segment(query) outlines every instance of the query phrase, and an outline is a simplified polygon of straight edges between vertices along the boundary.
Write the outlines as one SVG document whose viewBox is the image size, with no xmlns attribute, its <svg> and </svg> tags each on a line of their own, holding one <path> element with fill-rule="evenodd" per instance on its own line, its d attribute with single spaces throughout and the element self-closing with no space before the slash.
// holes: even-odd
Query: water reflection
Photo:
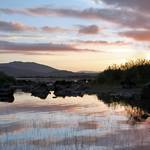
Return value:
<svg viewBox="0 0 150 150">
<path fill-rule="evenodd" d="M 130 121 L 134 124 L 138 122 L 140 122 L 146 120 L 150 115 L 150 105 L 148 100 L 143 100 L 139 99 L 135 100 L 117 99 L 106 98 L 105 96 L 105 98 L 100 95 L 97 94 L 98 99 L 101 100 L 110 107 L 114 107 L 115 108 L 119 105 L 125 106 L 124 107 L 129 117 L 129 121 Z"/>
<path fill-rule="evenodd" d="M 140 108 L 128 104 L 124 105 L 120 102 L 121 103 L 107 100 L 98 100 L 102 98 L 92 95 L 84 95 L 83 98 L 79 97 L 53 98 L 53 93 L 49 94 L 44 101 L 37 97 L 33 97 L 30 93 L 17 92 L 15 95 L 15 101 L 12 103 L 0 103 L 0 149 L 11 150 L 27 150 L 25 149 L 34 150 L 47 150 L 51 149 L 56 150 L 78 150 L 83 149 L 88 150 L 92 149 L 96 150 L 107 149 L 138 149 L 138 147 L 145 149 L 149 146 L 150 137 L 148 133 L 150 130 L 149 126 L 150 122 L 148 116 L 145 116 L 145 111 Z"/>
<path fill-rule="evenodd" d="M 9 97 L 11 96 L 7 97 L 0 97 L 0 102 L 4 102 L 13 103 L 14 101 L 14 96 Z"/>
</svg>

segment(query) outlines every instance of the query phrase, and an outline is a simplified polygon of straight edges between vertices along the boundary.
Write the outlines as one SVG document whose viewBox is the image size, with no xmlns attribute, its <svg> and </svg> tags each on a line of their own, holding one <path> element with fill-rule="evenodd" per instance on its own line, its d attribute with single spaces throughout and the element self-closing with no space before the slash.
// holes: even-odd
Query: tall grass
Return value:
<svg viewBox="0 0 150 150">
<path fill-rule="evenodd" d="M 134 61 L 132 60 L 124 64 L 119 65 L 113 64 L 115 65 L 110 66 L 105 70 L 99 74 L 97 78 L 97 82 L 101 84 L 110 84 L 119 83 L 124 80 L 129 79 L 137 83 L 145 83 L 150 81 L 150 60 L 140 59 L 138 59 Z"/>
</svg>

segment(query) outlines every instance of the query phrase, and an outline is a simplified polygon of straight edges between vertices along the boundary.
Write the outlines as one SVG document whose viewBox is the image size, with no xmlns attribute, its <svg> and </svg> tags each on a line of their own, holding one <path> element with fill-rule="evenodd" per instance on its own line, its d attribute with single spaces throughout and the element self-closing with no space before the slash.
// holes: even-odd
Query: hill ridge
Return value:
<svg viewBox="0 0 150 150">
<path fill-rule="evenodd" d="M 0 66 L 0 71 L 1 71 L 9 75 L 16 77 L 35 77 L 39 76 L 43 77 L 56 76 L 66 76 L 73 75 L 74 73 L 70 71 L 56 69 L 47 65 L 45 65 L 33 62 L 28 62 L 16 61 L 12 61 L 14 62 L 6 63 L 1 63 Z"/>
</svg>

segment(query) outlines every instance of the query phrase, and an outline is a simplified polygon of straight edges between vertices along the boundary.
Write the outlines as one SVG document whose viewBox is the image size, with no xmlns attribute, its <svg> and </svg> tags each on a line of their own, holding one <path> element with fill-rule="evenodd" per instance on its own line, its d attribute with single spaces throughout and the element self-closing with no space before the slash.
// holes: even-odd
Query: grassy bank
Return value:
<svg viewBox="0 0 150 150">
<path fill-rule="evenodd" d="M 140 59 L 139 59 L 135 61 L 130 61 L 126 63 L 121 65 L 117 65 L 115 64 L 111 66 L 110 66 L 105 70 L 103 72 L 99 73 L 98 77 L 96 79 L 96 83 L 99 85 L 105 84 L 108 85 L 118 85 L 123 81 L 130 80 L 138 85 L 144 84 L 148 82 L 150 82 L 150 60 Z"/>
</svg>

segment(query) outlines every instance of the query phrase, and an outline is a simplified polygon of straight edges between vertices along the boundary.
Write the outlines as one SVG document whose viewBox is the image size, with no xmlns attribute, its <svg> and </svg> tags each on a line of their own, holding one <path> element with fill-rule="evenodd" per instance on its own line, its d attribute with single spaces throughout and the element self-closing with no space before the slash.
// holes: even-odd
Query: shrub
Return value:
<svg viewBox="0 0 150 150">
<path fill-rule="evenodd" d="M 114 65 L 110 66 L 105 70 L 98 75 L 97 79 L 98 83 L 102 84 L 105 83 L 119 83 L 124 80 L 127 79 L 133 80 L 134 81 L 138 83 L 145 83 L 150 81 L 150 60 L 140 59 L 138 59 L 135 61 L 132 60 L 126 63 L 119 66 L 118 65 Z"/>
<path fill-rule="evenodd" d="M 9 76 L 2 72 L 0 72 L 0 85 L 5 84 L 14 83 L 15 81 L 15 79 L 13 77 Z"/>
</svg>

